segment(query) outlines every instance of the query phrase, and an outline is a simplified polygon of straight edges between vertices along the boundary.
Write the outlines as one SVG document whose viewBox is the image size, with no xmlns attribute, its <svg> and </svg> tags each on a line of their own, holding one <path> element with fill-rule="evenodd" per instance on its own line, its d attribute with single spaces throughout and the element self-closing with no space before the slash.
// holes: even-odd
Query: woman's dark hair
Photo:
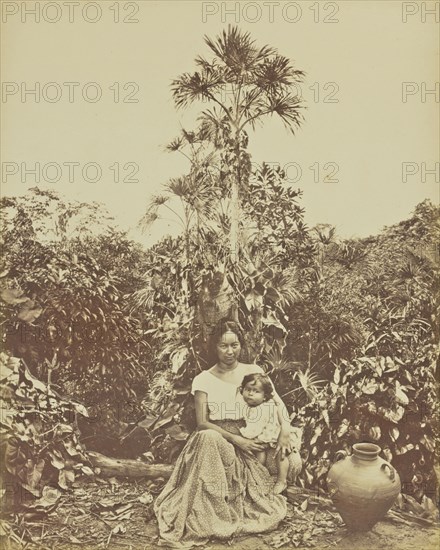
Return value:
<svg viewBox="0 0 440 550">
<path fill-rule="evenodd" d="M 263 374 L 257 373 L 249 374 L 244 376 L 242 383 L 240 387 L 240 393 L 242 393 L 246 385 L 250 383 L 260 382 L 261 386 L 262 386 L 266 402 L 273 397 L 273 387 L 271 382 L 268 376 Z"/>
<path fill-rule="evenodd" d="M 221 339 L 224 334 L 228 332 L 233 332 L 237 337 L 242 347 L 244 344 L 244 339 L 243 334 L 239 326 L 235 321 L 228 319 L 221 319 L 217 324 L 212 334 L 212 342 L 215 346 Z"/>
</svg>

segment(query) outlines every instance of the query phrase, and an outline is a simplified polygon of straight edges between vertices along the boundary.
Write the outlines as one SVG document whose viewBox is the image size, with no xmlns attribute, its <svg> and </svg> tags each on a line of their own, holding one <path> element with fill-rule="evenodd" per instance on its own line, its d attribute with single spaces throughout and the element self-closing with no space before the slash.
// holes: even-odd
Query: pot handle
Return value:
<svg viewBox="0 0 440 550">
<path fill-rule="evenodd" d="M 336 462 L 343 459 L 347 457 L 347 455 L 346 451 L 342 450 L 338 450 L 335 454 L 335 458 L 334 462 Z"/>
<path fill-rule="evenodd" d="M 392 482 L 396 481 L 395 480 L 395 469 L 390 465 L 386 463 L 383 463 L 381 466 L 381 470 L 385 471 L 386 468 L 390 469 L 389 470 L 389 477 Z"/>
</svg>

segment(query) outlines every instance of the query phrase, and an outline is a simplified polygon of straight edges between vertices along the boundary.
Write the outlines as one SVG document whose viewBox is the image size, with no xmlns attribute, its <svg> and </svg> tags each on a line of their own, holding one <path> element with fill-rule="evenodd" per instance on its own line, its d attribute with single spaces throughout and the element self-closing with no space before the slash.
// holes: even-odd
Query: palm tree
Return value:
<svg viewBox="0 0 440 550">
<path fill-rule="evenodd" d="M 324 265 L 324 261 L 326 248 L 335 243 L 337 239 L 336 234 L 336 228 L 328 224 L 317 224 L 313 229 L 315 236 L 316 241 L 318 248 L 318 253 L 320 268 L 322 272 Z"/>
<path fill-rule="evenodd" d="M 247 175 L 243 168 L 243 154 L 247 144 L 246 128 L 255 129 L 256 125 L 269 115 L 278 115 L 288 130 L 294 133 L 302 122 L 301 105 L 301 98 L 297 93 L 296 83 L 302 82 L 305 73 L 294 68 L 289 59 L 278 54 L 277 50 L 269 46 L 257 47 L 249 34 L 241 31 L 236 26 L 230 27 L 214 40 L 205 35 L 205 42 L 215 56 L 209 61 L 200 56 L 195 59 L 197 70 L 192 73 L 184 73 L 172 82 L 172 92 L 177 108 L 184 108 L 197 101 L 207 102 L 210 107 L 201 113 L 200 118 L 205 129 L 211 129 L 211 138 L 218 143 L 222 141 L 227 154 L 227 162 L 232 168 L 230 172 L 230 194 L 232 206 L 230 236 L 230 259 L 233 264 L 237 262 L 240 203 L 240 190 L 243 194 Z"/>
<path fill-rule="evenodd" d="M 218 155 L 215 142 L 208 138 L 207 131 L 213 130 L 203 126 L 196 131 L 188 131 L 182 128 L 181 134 L 166 145 L 165 150 L 172 153 L 179 153 L 188 160 L 190 167 L 187 173 L 179 177 L 170 178 L 167 183 L 163 185 L 163 193 L 152 197 L 143 216 L 138 224 L 141 230 L 146 231 L 159 219 L 167 219 L 160 216 L 160 210 L 166 210 L 171 213 L 175 221 L 181 225 L 185 236 L 186 248 L 186 258 L 188 262 L 193 253 L 190 244 L 190 238 L 193 233 L 199 247 L 204 233 L 203 228 L 208 226 L 218 230 L 225 215 L 223 200 L 224 196 L 222 171 L 219 166 Z"/>
<path fill-rule="evenodd" d="M 216 168 L 214 153 L 207 148 L 208 143 L 202 132 L 190 132 L 182 129 L 181 135 L 165 147 L 168 152 L 177 152 L 183 155 L 190 163 L 190 169 L 188 173 L 179 177 L 171 178 L 163 187 L 163 193 L 153 196 L 145 212 L 138 225 L 142 231 L 147 231 L 158 219 L 167 219 L 160 216 L 161 211 L 166 210 L 180 224 L 183 230 L 185 255 L 183 284 L 187 302 L 193 290 L 193 285 L 189 276 L 190 267 L 193 262 L 195 252 L 192 240 L 196 239 L 197 249 L 201 249 L 200 242 L 203 234 L 202 225 L 208 226 L 215 222 L 217 213 L 216 206 L 219 202 L 221 193 L 219 188 L 217 179 L 213 172 Z"/>
</svg>

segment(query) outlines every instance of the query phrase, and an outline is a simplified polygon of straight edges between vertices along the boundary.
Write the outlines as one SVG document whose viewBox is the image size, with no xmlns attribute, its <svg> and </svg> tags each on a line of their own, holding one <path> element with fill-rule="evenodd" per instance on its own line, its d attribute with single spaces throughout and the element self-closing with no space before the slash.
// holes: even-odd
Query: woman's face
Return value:
<svg viewBox="0 0 440 550">
<path fill-rule="evenodd" d="M 240 355 L 241 347 L 239 340 L 236 334 L 232 332 L 225 332 L 222 336 L 216 347 L 219 361 L 227 365 L 231 365 L 238 361 L 239 355 Z"/>
</svg>

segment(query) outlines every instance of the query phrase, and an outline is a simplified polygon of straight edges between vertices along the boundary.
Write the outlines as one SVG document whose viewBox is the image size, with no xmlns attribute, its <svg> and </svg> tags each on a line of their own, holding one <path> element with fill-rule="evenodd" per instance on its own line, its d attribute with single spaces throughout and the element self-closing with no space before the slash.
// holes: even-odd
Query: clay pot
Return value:
<svg viewBox="0 0 440 550">
<path fill-rule="evenodd" d="M 401 489 L 400 478 L 394 468 L 387 462 L 378 456 L 381 450 L 379 446 L 369 443 L 359 443 L 352 446 L 353 454 L 349 456 L 343 451 L 337 451 L 336 456 L 336 461 L 331 467 L 327 476 L 327 481 L 329 492 L 335 506 L 348 528 L 352 530 L 360 531 L 369 529 L 386 514 L 393 504 Z"/>
</svg>

